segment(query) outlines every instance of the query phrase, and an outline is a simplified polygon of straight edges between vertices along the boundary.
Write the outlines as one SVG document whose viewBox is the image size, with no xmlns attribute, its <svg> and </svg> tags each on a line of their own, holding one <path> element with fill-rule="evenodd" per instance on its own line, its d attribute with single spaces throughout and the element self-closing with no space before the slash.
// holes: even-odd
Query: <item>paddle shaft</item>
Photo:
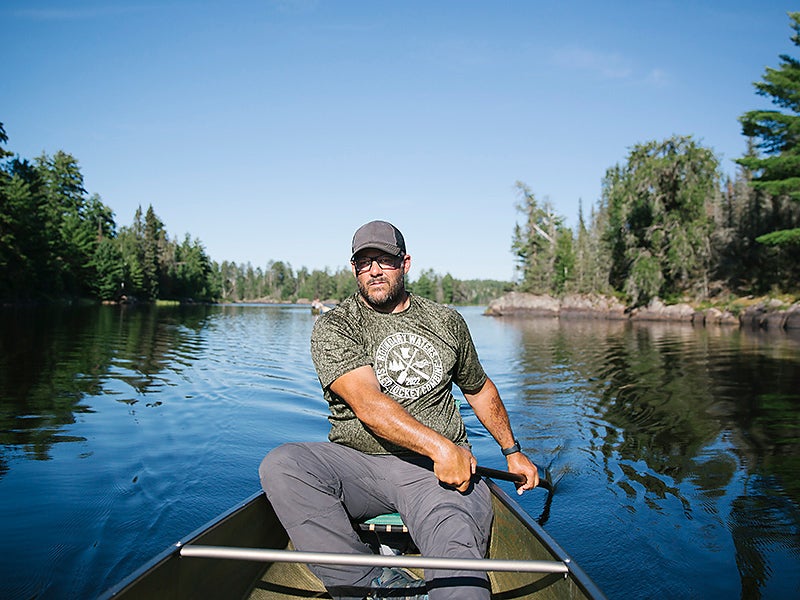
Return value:
<svg viewBox="0 0 800 600">
<path fill-rule="evenodd" d="M 481 466 L 476 466 L 476 474 L 481 476 L 518 483 L 524 483 L 526 479 L 522 475 L 505 471 L 490 468 Z M 544 476 L 544 472 L 540 472 L 540 476 L 539 485 L 537 486 L 552 492 L 552 484 Z"/>
</svg>

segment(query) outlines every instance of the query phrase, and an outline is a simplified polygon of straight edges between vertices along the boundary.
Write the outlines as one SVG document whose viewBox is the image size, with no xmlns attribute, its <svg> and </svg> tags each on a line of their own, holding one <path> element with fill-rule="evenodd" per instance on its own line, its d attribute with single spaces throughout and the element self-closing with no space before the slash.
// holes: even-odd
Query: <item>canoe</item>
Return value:
<svg viewBox="0 0 800 600">
<path fill-rule="evenodd" d="M 483 560 L 422 557 L 412 552 L 400 555 L 344 555 L 296 552 L 265 495 L 258 493 L 177 543 L 104 594 L 103 599 L 165 599 L 202 598 L 206 599 L 295 600 L 311 598 L 329 598 L 320 582 L 307 567 L 306 563 L 371 564 L 377 566 L 402 566 L 421 576 L 423 567 L 458 568 L 488 571 L 494 600 L 530 599 L 601 599 L 605 596 L 583 571 L 551 537 L 495 482 L 486 478 L 492 493 L 494 513 L 488 558 Z M 362 536 L 380 535 L 381 541 L 408 535 L 402 527 L 364 525 Z"/>
</svg>

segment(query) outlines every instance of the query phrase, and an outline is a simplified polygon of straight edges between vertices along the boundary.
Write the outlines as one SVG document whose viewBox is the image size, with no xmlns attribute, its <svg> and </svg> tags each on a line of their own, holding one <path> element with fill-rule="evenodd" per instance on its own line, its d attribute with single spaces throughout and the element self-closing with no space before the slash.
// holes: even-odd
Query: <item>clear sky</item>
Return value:
<svg viewBox="0 0 800 600">
<path fill-rule="evenodd" d="M 515 275 L 511 239 L 517 218 L 515 181 L 522 181 L 574 226 L 580 201 L 586 216 L 597 203 L 606 169 L 624 161 L 633 144 L 688 134 L 717 153 L 727 174 L 746 147 L 737 118 L 745 111 L 771 105 L 753 91 L 765 68 L 779 66 L 779 53 L 795 55 L 787 11 L 800 9 L 778 0 L 537 1 L 231 0 L 223 2 L 132 0 L 107 1 L 3 0 L 0 4 L 2 63 L 0 70 L 0 118 L 10 139 L 7 148 L 27 159 L 64 149 L 79 160 L 88 193 L 98 193 L 122 226 L 131 224 L 136 207 L 152 205 L 172 238 L 199 237 L 212 259 L 264 266 L 272 259 L 311 269 L 347 267 L 352 231 L 370 219 L 390 219 L 404 232 L 412 258 L 412 280 L 425 268 L 463 278 L 512 279 Z"/>
</svg>

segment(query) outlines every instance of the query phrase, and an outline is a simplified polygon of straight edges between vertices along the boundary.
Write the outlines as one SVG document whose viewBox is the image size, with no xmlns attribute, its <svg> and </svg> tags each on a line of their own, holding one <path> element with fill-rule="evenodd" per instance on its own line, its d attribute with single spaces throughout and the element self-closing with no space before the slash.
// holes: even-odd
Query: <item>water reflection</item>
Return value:
<svg viewBox="0 0 800 600">
<path fill-rule="evenodd" d="M 552 498 L 536 491 L 521 498 L 526 510 L 546 520 L 548 529 L 611 597 L 788 597 L 800 589 L 800 419 L 800 343 L 797 338 L 720 328 L 696 329 L 683 325 L 481 317 L 477 308 L 464 310 L 483 362 L 500 389 L 524 448 L 551 471 L 557 489 Z M 307 346 L 313 320 L 307 307 L 200 306 L 180 308 L 109 307 L 62 310 L 0 310 L 0 509 L 9 517 L 0 521 L 7 559 L 0 567 L 0 597 L 93 597 L 169 544 L 257 489 L 257 464 L 266 451 L 284 441 L 325 439 L 327 411 Z M 487 466 L 504 467 L 496 445 L 468 410 L 463 410 L 476 454 Z"/>
<path fill-rule="evenodd" d="M 698 330 L 679 324 L 624 324 L 535 320 L 512 323 L 521 335 L 519 368 L 528 381 L 523 392 L 531 409 L 555 402 L 572 403 L 580 418 L 556 427 L 555 439 L 569 439 L 565 427 L 576 426 L 595 467 L 629 513 L 630 527 L 652 528 L 653 515 L 662 514 L 678 528 L 681 512 L 686 522 L 703 522 L 705 530 L 727 529 L 732 539 L 743 597 L 760 597 L 768 586 L 778 563 L 800 557 L 800 476 L 800 418 L 800 369 L 797 340 L 784 335 L 770 337 L 762 333 L 717 328 Z M 669 562 L 676 559 L 668 541 L 653 549 Z M 716 533 L 699 542 L 713 551 L 721 551 Z"/>
<path fill-rule="evenodd" d="M 132 406 L 143 400 L 150 406 L 158 406 L 157 394 L 173 375 L 188 367 L 203 348 L 196 333 L 202 329 L 208 316 L 209 307 L 159 309 L 144 307 L 89 307 L 81 309 L 13 309 L 0 311 L 0 447 L 4 454 L 11 449 L 21 449 L 29 459 L 49 460 L 52 446 L 59 442 L 85 441 L 84 437 L 64 435 L 64 427 L 75 423 L 76 416 L 93 410 L 83 403 L 85 397 L 107 395 Z M 4 455 L 0 455 L 0 476 L 7 472 L 8 465 Z"/>
<path fill-rule="evenodd" d="M 287 439 L 323 439 L 326 428 L 325 407 L 310 360 L 308 342 L 313 321 L 307 307 L 192 306 L 188 307 L 97 307 L 56 310 L 0 309 L 0 514 L 0 535 L 5 558 L 0 565 L 0 598 L 92 598 L 181 537 L 249 495 L 258 488 L 257 465 L 268 449 Z"/>
</svg>

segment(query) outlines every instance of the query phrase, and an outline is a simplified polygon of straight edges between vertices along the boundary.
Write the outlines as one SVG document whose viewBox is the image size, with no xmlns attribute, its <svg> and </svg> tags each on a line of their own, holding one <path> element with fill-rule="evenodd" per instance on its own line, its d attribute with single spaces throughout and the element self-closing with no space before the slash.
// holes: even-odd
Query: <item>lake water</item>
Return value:
<svg viewBox="0 0 800 600">
<path fill-rule="evenodd" d="M 531 491 L 520 500 L 611 598 L 800 598 L 800 339 L 787 335 L 691 326 L 483 317 L 481 307 L 462 308 L 485 367 L 501 391 L 521 443 L 533 460 L 548 467 L 557 486 L 547 513 L 544 490 Z M 185 535 L 258 490 L 257 467 L 265 452 L 285 441 L 326 439 L 326 412 L 307 346 L 314 320 L 307 306 L 199 306 L 170 308 L 102 307 L 62 310 L 2 309 L 0 322 L 0 599 L 93 598 Z M 476 456 L 483 465 L 503 469 L 504 458 L 467 408 L 463 409 Z"/>
</svg>

